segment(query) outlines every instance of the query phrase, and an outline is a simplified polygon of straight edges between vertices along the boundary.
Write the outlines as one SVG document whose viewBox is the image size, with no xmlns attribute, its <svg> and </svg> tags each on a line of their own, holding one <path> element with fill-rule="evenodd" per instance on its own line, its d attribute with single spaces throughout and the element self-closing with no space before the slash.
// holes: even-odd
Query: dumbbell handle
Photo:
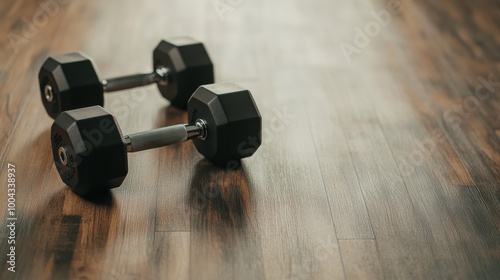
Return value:
<svg viewBox="0 0 500 280">
<path fill-rule="evenodd" d="M 183 142 L 195 138 L 205 139 L 207 136 L 207 123 L 202 119 L 198 119 L 194 125 L 190 124 L 181 124 L 132 134 L 124 136 L 124 141 L 127 147 L 127 152 L 136 152 L 161 147 Z"/>
<path fill-rule="evenodd" d="M 103 86 L 104 92 L 112 92 L 127 89 L 143 86 L 155 83 L 159 83 L 162 85 L 167 85 L 169 77 L 170 72 L 168 68 L 164 67 L 158 67 L 156 70 L 150 73 L 138 74 L 107 79 L 102 80 L 101 82 Z"/>
</svg>

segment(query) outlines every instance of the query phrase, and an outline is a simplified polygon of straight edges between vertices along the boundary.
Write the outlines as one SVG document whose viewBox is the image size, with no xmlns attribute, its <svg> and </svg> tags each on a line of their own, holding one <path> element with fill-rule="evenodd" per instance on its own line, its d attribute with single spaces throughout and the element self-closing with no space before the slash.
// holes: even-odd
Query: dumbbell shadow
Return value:
<svg viewBox="0 0 500 280">
<path fill-rule="evenodd" d="M 27 226 L 27 230 L 19 233 L 18 238 L 22 238 L 23 242 L 19 244 L 19 255 L 24 260 L 20 264 L 19 271 L 28 274 L 19 277 L 25 279 L 36 279 L 40 275 L 28 275 L 32 271 L 46 271 L 50 269 L 51 278 L 58 279 L 78 278 L 83 275 L 87 277 L 96 271 L 101 271 L 105 255 L 105 249 L 113 245 L 117 228 L 113 227 L 120 218 L 120 212 L 116 203 L 109 191 L 102 197 L 89 201 L 80 199 L 71 194 L 66 188 L 55 193 L 32 213 L 27 213 L 23 217 L 23 224 Z M 85 263 L 85 266 L 76 269 L 72 267 L 75 259 L 77 263 Z M 81 275 L 73 275 L 74 272 Z"/>
<path fill-rule="evenodd" d="M 187 198 L 191 211 L 191 221 L 192 229 L 198 234 L 202 235 L 206 234 L 217 237 L 218 241 L 232 242 L 235 237 L 246 233 L 245 229 L 251 221 L 252 214 L 251 197 L 251 189 L 247 177 L 244 166 L 232 169 L 228 169 L 217 166 L 204 159 L 196 164 L 193 176 L 190 182 L 189 193 Z"/>
</svg>

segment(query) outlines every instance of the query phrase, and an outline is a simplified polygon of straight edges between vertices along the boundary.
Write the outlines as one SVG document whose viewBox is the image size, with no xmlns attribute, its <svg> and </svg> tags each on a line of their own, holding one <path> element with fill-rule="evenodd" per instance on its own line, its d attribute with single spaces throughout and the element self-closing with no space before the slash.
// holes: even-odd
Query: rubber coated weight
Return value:
<svg viewBox="0 0 500 280">
<path fill-rule="evenodd" d="M 161 41 L 153 52 L 153 60 L 155 68 L 162 66 L 167 67 L 172 73 L 167 85 L 158 84 L 159 90 L 164 97 L 170 101 L 172 105 L 185 110 L 187 107 L 187 103 L 192 94 L 199 86 L 214 83 L 214 74 L 213 65 L 207 52 L 204 46 L 201 42 L 185 37 L 180 38 L 174 38 L 168 41 Z"/>
<path fill-rule="evenodd" d="M 112 115 L 99 106 L 91 107 L 64 112 L 58 116 L 51 129 L 51 140 L 53 156 L 57 169 L 63 182 L 79 195 L 85 195 L 98 189 L 110 189 L 120 186 L 128 172 L 127 153 L 123 141 L 123 137 L 116 120 Z"/>
<path fill-rule="evenodd" d="M 95 70 L 91 59 L 80 53 L 70 53 L 53 57 L 49 57 L 42 66 L 39 73 L 39 83 L 42 101 L 45 108 L 50 117 L 55 118 L 63 111 L 96 105 L 103 105 L 104 102 L 102 85 Z"/>
<path fill-rule="evenodd" d="M 193 139 L 195 145 L 198 151 L 211 161 L 219 165 L 224 165 L 231 161 L 235 161 L 253 155 L 261 144 L 261 117 L 256 105 L 250 92 L 233 83 L 220 83 L 200 87 L 189 101 L 188 106 L 189 121 L 192 122 L 197 119 L 205 119 L 208 124 L 208 136 L 206 140 L 197 139 Z"/>
</svg>

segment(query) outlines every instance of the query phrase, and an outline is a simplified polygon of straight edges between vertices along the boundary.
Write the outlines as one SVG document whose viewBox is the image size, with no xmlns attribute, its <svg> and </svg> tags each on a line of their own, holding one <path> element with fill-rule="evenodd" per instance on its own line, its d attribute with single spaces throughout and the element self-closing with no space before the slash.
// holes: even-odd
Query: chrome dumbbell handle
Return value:
<svg viewBox="0 0 500 280">
<path fill-rule="evenodd" d="M 155 83 L 158 83 L 162 85 L 168 85 L 168 83 L 170 72 L 168 68 L 164 67 L 158 67 L 156 70 L 150 73 L 139 74 L 135 74 L 127 76 L 113 78 L 109 79 L 105 79 L 101 81 L 103 86 L 104 92 L 112 92 L 127 89 L 143 86 Z"/>
<path fill-rule="evenodd" d="M 193 124 L 182 124 L 136 133 L 124 136 L 124 141 L 127 147 L 127 152 L 136 152 L 170 145 L 186 141 L 195 138 L 206 139 L 207 135 L 207 124 L 203 119 L 199 119 Z"/>
</svg>

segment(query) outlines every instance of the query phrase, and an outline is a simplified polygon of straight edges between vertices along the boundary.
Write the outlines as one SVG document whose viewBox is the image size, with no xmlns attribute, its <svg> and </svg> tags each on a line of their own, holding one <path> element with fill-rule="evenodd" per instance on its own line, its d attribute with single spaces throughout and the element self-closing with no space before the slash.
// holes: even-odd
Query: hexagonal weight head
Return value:
<svg viewBox="0 0 500 280">
<path fill-rule="evenodd" d="M 203 44 L 190 38 L 174 38 L 167 41 L 161 41 L 153 52 L 153 61 L 155 69 L 161 66 L 168 67 L 172 73 L 167 86 L 158 83 L 159 90 L 164 97 L 170 101 L 173 106 L 186 110 L 186 104 L 193 93 L 200 85 L 211 84 L 214 82 L 214 74 L 213 65 Z"/>
<path fill-rule="evenodd" d="M 193 123 L 198 119 L 204 119 L 208 125 L 208 131 L 206 140 L 197 139 L 193 139 L 195 145 L 198 151 L 209 160 L 219 165 L 224 166 L 233 161 L 238 161 L 242 158 L 248 157 L 254 154 L 261 144 L 261 137 L 262 123 L 260 114 L 250 91 L 246 90 L 235 84 L 231 83 L 218 83 L 199 87 L 189 101 L 188 108 L 189 122 Z"/>
<path fill-rule="evenodd" d="M 82 53 L 70 53 L 62 55 L 50 57 L 43 63 L 39 73 L 39 85 L 43 104 L 49 116 L 55 119 L 61 112 L 76 108 L 81 108 L 96 105 L 103 105 L 104 101 L 103 92 L 103 87 L 99 79 L 91 60 Z"/>
<path fill-rule="evenodd" d="M 62 181 L 78 194 L 83 196 L 97 191 L 114 188 L 120 186 L 128 172 L 127 153 L 121 132 L 114 117 L 100 106 L 95 106 L 87 108 L 72 110 L 61 113 L 54 122 L 51 129 L 51 142 L 54 161 Z"/>
</svg>

